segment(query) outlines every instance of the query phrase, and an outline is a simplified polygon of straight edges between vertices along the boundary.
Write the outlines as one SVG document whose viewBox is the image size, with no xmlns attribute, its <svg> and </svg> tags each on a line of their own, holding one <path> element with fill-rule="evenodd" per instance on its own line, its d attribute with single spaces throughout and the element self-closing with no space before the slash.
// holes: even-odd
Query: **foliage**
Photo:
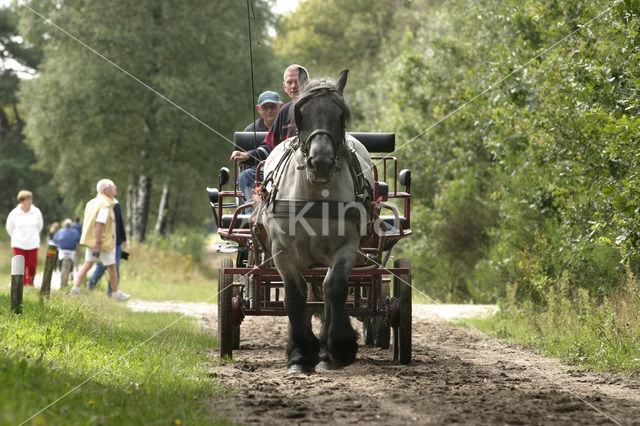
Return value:
<svg viewBox="0 0 640 426">
<path fill-rule="evenodd" d="M 392 129 L 398 134 L 398 154 L 403 165 L 413 169 L 414 233 L 411 247 L 405 250 L 414 260 L 416 279 L 429 294 L 441 300 L 488 302 L 505 295 L 505 282 L 515 286 L 518 297 L 545 304 L 545 296 L 565 275 L 571 287 L 581 287 L 598 299 L 609 294 L 623 282 L 625 263 L 635 275 L 640 271 L 640 251 L 638 227 L 638 127 L 637 94 L 639 2 L 625 0 L 606 12 L 611 2 L 577 1 L 568 6 L 552 1 L 460 1 L 442 2 L 413 1 L 395 13 L 392 40 L 384 40 L 377 61 L 382 66 L 369 77 L 371 83 L 359 99 L 365 99 L 366 118 L 376 123 L 367 127 Z"/>
<path fill-rule="evenodd" d="M 188 232 L 170 234 L 163 237 L 153 234 L 146 243 L 135 243 L 125 250 L 131 254 L 128 261 L 122 261 L 120 266 L 122 289 L 137 298 L 147 300 L 175 300 L 212 303 L 216 301 L 216 284 L 217 274 L 213 271 L 210 259 L 203 254 L 204 244 L 204 238 L 193 231 Z M 103 278 L 101 286 L 106 287 L 106 282 Z"/>
<path fill-rule="evenodd" d="M 0 379 L 3 384 L 0 388 L 0 424 L 17 424 L 35 415 L 33 422 L 37 424 L 147 424 L 151 423 L 196 424 L 221 423 L 205 401 L 220 391 L 217 383 L 207 375 L 208 352 L 216 340 L 200 330 L 195 321 L 172 314 L 133 313 L 123 307 L 102 299 L 88 298 L 81 304 L 65 295 L 53 294 L 50 300 L 39 301 L 35 291 L 27 289 L 23 314 L 17 315 L 9 311 L 9 294 L 0 292 Z"/>
<path fill-rule="evenodd" d="M 121 1 L 117 5 L 77 0 L 62 3 L 46 0 L 33 0 L 28 6 L 52 21 L 51 26 L 26 7 L 21 8 L 20 30 L 25 39 L 43 50 L 44 56 L 36 78 L 23 82 L 20 95 L 27 117 L 26 134 L 28 142 L 37 155 L 39 167 L 53 171 L 53 181 L 67 198 L 83 203 L 90 197 L 99 178 L 109 175 L 119 186 L 123 208 L 128 198 L 138 197 L 128 210 L 137 209 L 132 216 L 136 225 L 146 225 L 150 205 L 156 205 L 164 182 L 169 182 L 171 189 L 169 225 L 200 223 L 207 214 L 207 204 L 200 195 L 220 165 L 227 164 L 230 142 L 213 131 L 227 136 L 250 121 L 253 102 L 247 89 L 250 85 L 247 55 L 246 5 L 228 0 L 221 2 L 194 1 L 187 4 L 171 0 Z M 270 48 L 256 49 L 254 60 L 265 68 L 256 76 L 256 87 L 265 87 L 272 79 Z M 257 1 L 255 5 L 257 32 L 264 35 L 271 18 L 265 2 Z"/>
<path fill-rule="evenodd" d="M 629 275 L 626 283 L 600 302 L 596 302 L 585 289 L 572 289 L 565 280 L 557 287 L 551 288 L 544 296 L 544 306 L 527 301 L 523 302 L 519 301 L 513 288 L 496 316 L 483 320 L 473 321 L 474 325 L 497 337 L 539 349 L 549 356 L 561 358 L 566 362 L 601 370 L 640 373 L 640 287 L 637 279 Z"/>
<path fill-rule="evenodd" d="M 8 214 L 17 204 L 16 197 L 19 190 L 28 189 L 33 192 L 35 204 L 42 210 L 45 221 L 49 223 L 55 221 L 64 207 L 69 208 L 49 183 L 50 175 L 47 171 L 34 171 L 33 166 L 37 160 L 35 154 L 25 143 L 23 134 L 24 122 L 18 103 L 17 94 L 20 79 L 18 71 L 11 67 L 13 63 L 22 68 L 21 74 L 29 75 L 41 60 L 42 52 L 38 49 L 19 42 L 17 28 L 18 14 L 10 8 L 0 8 L 0 59 L 2 66 L 0 77 L 0 222 L 4 223 Z"/>
<path fill-rule="evenodd" d="M 307 0 L 300 3 L 296 10 L 280 19 L 277 26 L 278 35 L 273 41 L 274 50 L 282 64 L 298 63 L 304 65 L 312 77 L 337 77 L 338 73 L 345 69 L 350 69 L 349 80 L 346 91 L 350 105 L 354 107 L 355 118 L 359 118 L 364 110 L 365 99 L 361 99 L 359 95 L 367 85 L 373 84 L 370 78 L 370 70 L 378 68 L 377 57 L 394 29 L 393 18 L 395 11 L 402 8 L 409 2 L 405 0 L 353 0 L 348 2 L 333 0 Z M 352 130 L 373 131 L 370 123 L 366 123 L 369 127 L 359 129 L 354 126 Z"/>
<path fill-rule="evenodd" d="M 283 35 L 274 39 L 274 48 L 281 57 L 296 58 L 291 60 L 306 65 L 312 74 L 335 74 L 345 68 L 356 67 L 363 62 L 369 63 L 376 58 L 381 45 L 390 30 L 394 11 L 405 2 L 396 0 L 380 0 L 372 2 L 368 0 L 356 0 L 348 2 L 308 0 L 301 3 L 295 11 L 282 19 L 279 25 L 279 32 Z"/>
</svg>

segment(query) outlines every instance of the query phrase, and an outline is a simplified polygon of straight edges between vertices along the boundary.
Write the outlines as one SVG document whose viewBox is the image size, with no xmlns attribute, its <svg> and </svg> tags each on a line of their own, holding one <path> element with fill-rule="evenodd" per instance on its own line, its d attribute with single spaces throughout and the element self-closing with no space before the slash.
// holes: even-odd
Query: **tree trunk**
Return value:
<svg viewBox="0 0 640 426">
<path fill-rule="evenodd" d="M 149 203 L 151 184 L 151 179 L 148 175 L 141 174 L 138 180 L 136 200 L 133 229 L 133 237 L 139 242 L 145 242 L 147 225 L 148 221 Z"/>
<path fill-rule="evenodd" d="M 164 184 L 158 210 L 157 220 L 155 226 L 155 231 L 160 234 L 164 235 L 166 228 L 167 215 L 169 194 L 169 185 L 170 179 L 167 177 Z"/>
<path fill-rule="evenodd" d="M 136 185 L 133 180 L 129 184 L 127 190 L 127 213 L 126 218 L 128 236 L 128 240 L 131 241 L 133 240 L 134 226 L 135 221 L 134 219 L 136 215 L 137 197 Z"/>
</svg>

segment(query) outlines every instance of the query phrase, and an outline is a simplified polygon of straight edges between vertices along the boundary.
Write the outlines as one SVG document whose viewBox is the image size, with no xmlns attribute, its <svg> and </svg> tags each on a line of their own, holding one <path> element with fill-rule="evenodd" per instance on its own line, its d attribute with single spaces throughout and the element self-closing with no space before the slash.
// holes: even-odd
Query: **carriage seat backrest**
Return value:
<svg viewBox="0 0 640 426">
<path fill-rule="evenodd" d="M 354 132 L 347 132 L 360 141 L 367 149 L 371 153 L 392 153 L 395 149 L 395 133 Z M 235 132 L 234 135 L 234 150 L 247 151 L 254 149 L 261 144 L 266 136 L 267 132 Z"/>
</svg>

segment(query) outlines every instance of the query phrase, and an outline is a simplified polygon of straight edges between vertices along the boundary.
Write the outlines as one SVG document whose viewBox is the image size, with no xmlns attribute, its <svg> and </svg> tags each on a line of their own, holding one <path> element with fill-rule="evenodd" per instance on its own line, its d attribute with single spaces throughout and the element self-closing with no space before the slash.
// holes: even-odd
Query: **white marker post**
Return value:
<svg viewBox="0 0 640 426">
<path fill-rule="evenodd" d="M 12 258 L 11 265 L 11 310 L 18 314 L 22 312 L 23 284 L 24 282 L 24 269 L 25 261 L 23 255 L 17 255 Z"/>
</svg>

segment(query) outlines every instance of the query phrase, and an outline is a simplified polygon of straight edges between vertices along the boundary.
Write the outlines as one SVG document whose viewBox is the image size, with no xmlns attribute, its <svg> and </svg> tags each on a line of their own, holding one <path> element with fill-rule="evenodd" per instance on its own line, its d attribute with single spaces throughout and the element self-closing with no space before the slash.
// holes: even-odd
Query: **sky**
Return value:
<svg viewBox="0 0 640 426">
<path fill-rule="evenodd" d="M 299 0 L 276 0 L 274 5 L 273 10 L 276 14 L 280 14 L 293 10 L 298 6 Z"/>
</svg>

